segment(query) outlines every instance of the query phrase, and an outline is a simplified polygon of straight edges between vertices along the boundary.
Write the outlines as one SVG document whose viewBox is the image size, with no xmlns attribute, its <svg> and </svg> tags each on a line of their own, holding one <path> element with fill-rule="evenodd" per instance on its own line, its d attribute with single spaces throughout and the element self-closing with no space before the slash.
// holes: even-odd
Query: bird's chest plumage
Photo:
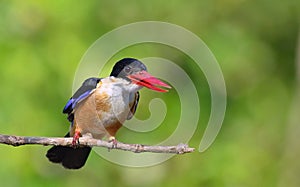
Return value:
<svg viewBox="0 0 300 187">
<path fill-rule="evenodd" d="M 80 103 L 78 107 L 74 110 L 75 120 L 75 124 L 79 130 L 83 134 L 90 133 L 96 138 L 102 138 L 105 136 L 114 136 L 116 132 L 122 125 L 125 121 L 130 111 L 130 102 L 132 102 L 132 96 L 134 93 L 127 91 L 126 87 L 129 83 L 119 80 L 110 78 L 102 79 L 94 91 L 87 99 Z"/>
<path fill-rule="evenodd" d="M 126 90 L 124 84 L 111 82 L 106 83 L 105 80 L 104 80 L 95 91 L 95 98 L 96 110 L 100 119 L 104 126 L 108 125 L 116 121 L 123 123 L 126 119 L 129 112 L 129 108 L 130 98 L 131 93 Z"/>
</svg>

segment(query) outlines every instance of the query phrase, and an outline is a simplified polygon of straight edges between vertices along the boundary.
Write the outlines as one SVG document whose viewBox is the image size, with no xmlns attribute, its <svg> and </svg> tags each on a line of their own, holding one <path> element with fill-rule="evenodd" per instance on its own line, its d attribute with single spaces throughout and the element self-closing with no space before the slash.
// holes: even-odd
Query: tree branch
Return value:
<svg viewBox="0 0 300 187">
<path fill-rule="evenodd" d="M 137 153 L 145 152 L 160 153 L 166 153 L 181 154 L 193 152 L 196 149 L 188 147 L 188 145 L 180 143 L 176 146 L 151 146 L 139 144 L 128 144 L 117 142 L 117 146 L 113 146 L 113 143 L 102 140 L 92 138 L 89 136 L 79 138 L 80 146 L 90 146 L 105 147 L 109 149 L 118 149 L 126 151 L 129 151 Z M 14 146 L 18 146 L 30 144 L 41 145 L 54 145 L 67 146 L 71 147 L 73 138 L 68 138 L 46 137 L 30 137 L 22 136 L 4 135 L 0 134 L 0 143 Z"/>
</svg>

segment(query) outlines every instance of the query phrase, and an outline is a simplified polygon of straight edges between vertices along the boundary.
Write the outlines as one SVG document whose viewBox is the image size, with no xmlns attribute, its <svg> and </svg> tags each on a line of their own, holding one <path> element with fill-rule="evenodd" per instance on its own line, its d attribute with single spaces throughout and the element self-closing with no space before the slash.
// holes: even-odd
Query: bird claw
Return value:
<svg viewBox="0 0 300 187">
<path fill-rule="evenodd" d="M 73 137 L 72 143 L 72 147 L 75 148 L 79 146 L 80 144 L 79 140 L 80 136 L 80 132 L 76 131 Z"/>
<path fill-rule="evenodd" d="M 108 142 L 112 143 L 112 147 L 109 149 L 113 149 L 117 147 L 117 142 L 116 138 L 112 136 L 113 137 L 109 137 L 109 141 Z"/>
</svg>

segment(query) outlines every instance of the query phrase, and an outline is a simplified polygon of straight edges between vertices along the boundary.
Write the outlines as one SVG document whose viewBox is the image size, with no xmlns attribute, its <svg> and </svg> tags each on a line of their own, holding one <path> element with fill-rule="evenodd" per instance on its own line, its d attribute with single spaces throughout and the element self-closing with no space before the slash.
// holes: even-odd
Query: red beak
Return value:
<svg viewBox="0 0 300 187">
<path fill-rule="evenodd" d="M 161 92 L 167 92 L 169 91 L 158 87 L 159 86 L 167 88 L 172 88 L 169 85 L 161 81 L 150 74 L 146 71 L 142 71 L 135 74 L 129 75 L 128 78 L 134 83 L 138 85 L 143 86 L 156 91 Z"/>
</svg>

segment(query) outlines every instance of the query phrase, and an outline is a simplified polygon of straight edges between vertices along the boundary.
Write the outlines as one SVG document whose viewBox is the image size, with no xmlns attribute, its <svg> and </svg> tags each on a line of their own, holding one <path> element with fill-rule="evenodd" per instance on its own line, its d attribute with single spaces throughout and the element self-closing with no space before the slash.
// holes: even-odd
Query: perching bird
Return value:
<svg viewBox="0 0 300 187">
<path fill-rule="evenodd" d="M 55 146 L 48 150 L 46 155 L 51 162 L 60 163 L 66 168 L 71 169 L 80 169 L 85 163 L 91 150 L 91 147 L 76 147 L 80 136 L 90 133 L 93 138 L 101 139 L 105 137 L 116 144 L 115 134 L 125 121 L 132 118 L 136 110 L 139 99 L 139 90 L 144 87 L 160 92 L 166 92 L 168 91 L 159 87 L 171 88 L 170 86 L 149 74 L 145 65 L 136 59 L 132 58 L 124 58 L 115 64 L 109 77 L 103 78 L 90 78 L 84 81 L 82 85 L 69 100 L 63 109 L 63 113 L 68 114 L 68 119 L 71 123 L 70 130 L 65 137 L 73 137 L 73 147 Z"/>
</svg>

